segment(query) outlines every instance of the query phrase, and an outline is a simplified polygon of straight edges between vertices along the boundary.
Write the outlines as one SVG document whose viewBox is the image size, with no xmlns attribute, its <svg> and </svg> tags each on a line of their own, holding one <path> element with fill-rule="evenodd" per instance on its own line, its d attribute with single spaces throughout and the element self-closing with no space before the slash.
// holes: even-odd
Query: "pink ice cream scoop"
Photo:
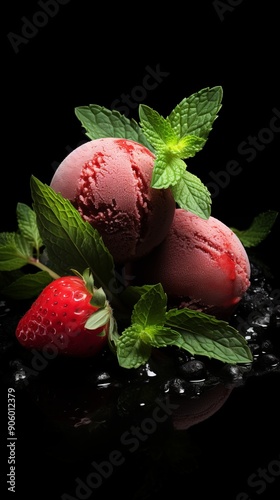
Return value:
<svg viewBox="0 0 280 500">
<path fill-rule="evenodd" d="M 137 275 L 141 277 L 141 283 L 151 284 L 161 282 L 170 302 L 173 307 L 189 307 L 222 317 L 228 316 L 234 309 L 250 285 L 250 263 L 244 247 L 239 239 L 232 230 L 223 223 L 212 216 L 206 220 L 199 217 L 183 209 L 177 207 L 172 224 L 164 241 L 151 254 L 148 259 L 143 260 L 140 267 L 137 271 Z"/>
<path fill-rule="evenodd" d="M 175 203 L 171 191 L 167 189 L 155 189 L 150 186 L 155 157 L 150 150 L 135 141 L 117 138 L 100 138 L 83 144 L 70 153 L 62 162 L 57 169 L 51 181 L 50 186 L 64 197 L 70 200 L 80 213 L 82 217 L 98 230 L 116 263 L 122 263 L 136 259 L 146 255 L 160 243 L 165 238 L 172 222 L 175 210 Z"/>
</svg>

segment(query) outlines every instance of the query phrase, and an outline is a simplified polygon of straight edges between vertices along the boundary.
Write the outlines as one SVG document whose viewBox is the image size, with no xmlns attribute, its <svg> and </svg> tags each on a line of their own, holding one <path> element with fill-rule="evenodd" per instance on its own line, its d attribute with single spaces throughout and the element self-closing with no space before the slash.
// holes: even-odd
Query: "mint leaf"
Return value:
<svg viewBox="0 0 280 500">
<path fill-rule="evenodd" d="M 144 330 L 147 326 L 158 325 L 163 325 L 165 320 L 165 316 L 167 300 L 167 296 L 164 292 L 161 284 L 157 284 L 150 287 L 148 291 L 141 296 L 139 300 L 134 307 L 131 320 L 132 320 L 132 324 L 136 324 Z"/>
<path fill-rule="evenodd" d="M 177 157 L 167 150 L 162 150 L 157 154 L 153 169 L 152 180 L 151 184 L 153 188 L 160 189 L 169 187 L 177 184 L 183 176 L 186 169 L 186 165 L 184 161 Z"/>
<path fill-rule="evenodd" d="M 164 292 L 161 284 L 151 285 L 148 291 L 142 294 L 134 306 L 131 318 L 131 326 L 124 330 L 117 341 L 117 354 L 120 365 L 126 368 L 135 368 L 147 362 L 152 352 L 152 347 L 163 347 L 169 344 L 173 344 L 178 336 L 177 332 L 174 332 L 169 328 L 164 327 L 166 309 L 167 297 Z"/>
<path fill-rule="evenodd" d="M 140 104 L 139 108 L 140 124 L 147 138 L 152 145 L 156 150 L 160 150 L 166 146 L 171 149 L 173 145 L 177 143 L 180 137 L 173 130 L 171 124 L 156 111 L 144 104 Z"/>
<path fill-rule="evenodd" d="M 91 105 L 76 107 L 75 109 L 75 113 L 77 117 L 86 131 L 86 135 L 92 140 L 107 137 L 113 137 L 126 138 L 141 143 L 153 152 L 153 149 L 136 121 L 132 119 L 130 120 L 126 117 L 115 110 L 110 110 L 104 107 L 94 104 L 89 104 Z"/>
<path fill-rule="evenodd" d="M 165 347 L 168 345 L 175 345 L 178 340 L 180 339 L 180 334 L 174 330 L 170 328 L 158 325 L 154 325 L 151 327 L 149 327 L 140 333 L 140 338 L 147 344 L 157 348 Z"/>
<path fill-rule="evenodd" d="M 40 271 L 33 274 L 24 274 L 18 278 L 8 285 L 3 287 L 0 291 L 6 296 L 16 300 L 27 299 L 31 299 L 38 296 L 40 293 L 53 279 L 48 272 L 44 271 Z"/>
<path fill-rule="evenodd" d="M 209 315 L 195 311 L 187 309 L 172 309 L 166 313 L 166 324 L 173 329 L 175 328 L 181 335 L 180 339 L 175 342 L 177 346 L 186 350 L 193 355 L 201 355 L 217 359 L 223 362 L 234 364 L 252 362 L 252 354 L 243 336 L 226 322 Z"/>
<path fill-rule="evenodd" d="M 0 233 L 0 271 L 10 271 L 14 270 L 19 269 L 28 264 L 30 257 L 32 256 L 33 248 L 32 244 L 27 241 L 21 234 L 17 233 Z"/>
<path fill-rule="evenodd" d="M 153 347 L 157 348 L 164 347 L 168 345 L 174 345 L 180 336 L 177 332 L 172 330 L 172 329 L 157 325 L 146 328 L 144 331 L 141 326 L 137 324 L 133 324 L 124 331 L 117 341 L 117 356 L 119 364 L 124 368 L 137 368 L 147 362 L 151 355 Z"/>
<path fill-rule="evenodd" d="M 141 340 L 140 335 L 141 328 L 137 325 L 132 325 L 123 331 L 117 342 L 117 355 L 118 361 L 121 367 L 126 368 L 137 368 L 142 365 L 146 363 L 149 359 L 152 351 L 152 347 Z"/>
<path fill-rule="evenodd" d="M 176 134 L 181 137 L 188 134 L 193 134 L 202 138 L 207 139 L 210 131 L 211 131 L 213 124 L 217 117 L 220 109 L 223 95 L 223 91 L 221 86 L 216 86 L 212 88 L 207 87 L 201 90 L 184 99 L 173 109 L 168 118 L 171 125 Z"/>
<path fill-rule="evenodd" d="M 38 229 L 35 212 L 28 206 L 22 203 L 18 203 L 16 211 L 17 217 L 18 227 L 22 236 L 29 242 L 30 242 L 39 255 L 39 250 L 43 243 L 40 235 Z"/>
<path fill-rule="evenodd" d="M 174 153 L 177 150 L 180 155 L 180 157 L 186 159 L 190 157 L 192 157 L 204 147 L 206 141 L 202 138 L 194 135 L 186 135 L 181 138 L 178 142 L 178 143 L 173 149 Z"/>
<path fill-rule="evenodd" d="M 158 152 L 165 149 L 174 155 L 178 156 L 180 158 L 187 158 L 196 154 L 200 150 L 201 150 L 205 143 L 205 139 L 190 134 L 182 135 L 176 132 L 169 120 L 164 118 L 156 111 L 146 105 L 141 104 L 139 108 L 140 124 L 149 141 Z"/>
<path fill-rule="evenodd" d="M 18 232 L 2 233 L 0 235 L 0 270 L 5 271 L 11 271 L 22 267 L 35 261 L 33 253 L 35 249 L 37 259 L 39 256 L 40 248 L 43 244 L 38 229 L 35 212 L 28 206 L 22 203 L 18 203 L 16 210 L 18 225 Z"/>
<path fill-rule="evenodd" d="M 50 187 L 44 184 L 33 176 L 31 178 L 31 191 L 34 202 L 34 208 L 37 218 L 38 227 L 53 268 L 59 275 L 69 274 L 70 270 L 75 268 L 81 275 L 86 268 L 90 268 L 94 277 L 94 281 L 97 287 L 103 287 L 104 291 L 110 293 L 110 287 L 117 289 L 114 276 L 114 267 L 113 258 L 104 244 L 102 239 L 98 232 L 87 222 L 83 220 L 79 213 L 73 206 L 70 201 L 64 198 Z"/>
<path fill-rule="evenodd" d="M 211 195 L 207 187 L 202 183 L 198 177 L 186 170 L 180 180 L 176 184 L 171 187 L 174 198 L 176 202 L 180 207 L 193 213 L 199 216 L 204 219 L 208 219 L 211 213 L 211 204 L 212 202 Z"/>
<path fill-rule="evenodd" d="M 248 248 L 256 246 L 264 240 L 269 234 L 278 216 L 278 211 L 269 210 L 269 211 L 261 213 L 254 218 L 249 228 L 244 230 L 239 230 L 235 228 L 231 227 L 232 231 L 236 234 L 243 244 L 244 246 Z"/>
</svg>

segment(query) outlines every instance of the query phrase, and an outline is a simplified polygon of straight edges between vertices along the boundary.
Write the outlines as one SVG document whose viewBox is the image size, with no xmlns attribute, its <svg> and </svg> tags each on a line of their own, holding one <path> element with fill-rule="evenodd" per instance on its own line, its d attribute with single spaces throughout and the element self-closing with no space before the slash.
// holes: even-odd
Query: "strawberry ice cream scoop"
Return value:
<svg viewBox="0 0 280 500">
<path fill-rule="evenodd" d="M 181 307 L 189 307 L 222 317 L 228 316 L 234 309 L 250 285 L 250 263 L 244 247 L 239 239 L 232 230 L 223 223 L 212 216 L 206 220 L 199 217 L 185 210 L 177 208 L 175 212 L 174 219 L 166 238 L 160 246 L 142 263 L 139 274 L 144 283 L 156 283 L 161 282 L 172 306 Z"/>
<path fill-rule="evenodd" d="M 171 191 L 167 189 L 156 190 L 150 186 L 155 157 L 150 150 L 135 141 L 116 138 L 100 138 L 83 144 L 70 153 L 62 162 L 57 169 L 51 181 L 50 186 L 64 197 L 70 200 L 80 213 L 82 217 L 98 230 L 116 263 L 123 263 L 146 255 L 164 239 L 170 227 L 175 211 L 175 203 Z"/>
</svg>

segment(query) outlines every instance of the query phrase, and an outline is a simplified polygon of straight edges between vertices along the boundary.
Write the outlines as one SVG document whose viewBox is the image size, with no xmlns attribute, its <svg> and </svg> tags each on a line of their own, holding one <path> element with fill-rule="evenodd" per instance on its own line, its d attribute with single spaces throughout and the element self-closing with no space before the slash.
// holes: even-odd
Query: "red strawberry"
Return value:
<svg viewBox="0 0 280 500">
<path fill-rule="evenodd" d="M 104 293 L 102 289 L 94 288 L 92 278 L 86 270 L 83 276 L 67 276 L 56 279 L 48 285 L 44 289 L 34 302 L 31 307 L 20 320 L 16 329 L 16 336 L 21 345 L 29 349 L 46 350 L 51 350 L 64 355 L 84 357 L 92 356 L 98 352 L 106 345 L 112 316 L 112 312 Z"/>
</svg>

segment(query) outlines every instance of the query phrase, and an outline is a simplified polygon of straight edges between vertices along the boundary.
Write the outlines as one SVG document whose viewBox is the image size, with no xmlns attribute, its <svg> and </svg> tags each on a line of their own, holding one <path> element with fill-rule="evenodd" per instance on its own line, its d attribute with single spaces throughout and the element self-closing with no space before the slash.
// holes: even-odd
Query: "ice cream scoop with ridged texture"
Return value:
<svg viewBox="0 0 280 500">
<path fill-rule="evenodd" d="M 155 157 L 150 150 L 135 141 L 116 138 L 100 138 L 83 144 L 70 153 L 58 167 L 51 181 L 50 186 L 64 197 L 70 200 L 80 213 L 82 217 L 98 230 L 116 263 L 122 263 L 139 258 L 146 255 L 164 239 L 171 225 L 175 210 L 175 203 L 171 191 L 167 189 L 155 189 L 150 186 Z"/>
<path fill-rule="evenodd" d="M 250 265 L 247 253 L 240 240 L 231 229 L 219 220 L 211 216 L 206 220 L 180 208 L 176 208 L 173 221 L 165 240 L 146 258 L 142 260 L 139 269 L 135 271 L 142 283 L 150 284 L 161 282 L 172 306 L 177 307 L 187 307 L 198 309 L 221 318 L 229 316 L 233 311 L 250 285 Z"/>
</svg>

